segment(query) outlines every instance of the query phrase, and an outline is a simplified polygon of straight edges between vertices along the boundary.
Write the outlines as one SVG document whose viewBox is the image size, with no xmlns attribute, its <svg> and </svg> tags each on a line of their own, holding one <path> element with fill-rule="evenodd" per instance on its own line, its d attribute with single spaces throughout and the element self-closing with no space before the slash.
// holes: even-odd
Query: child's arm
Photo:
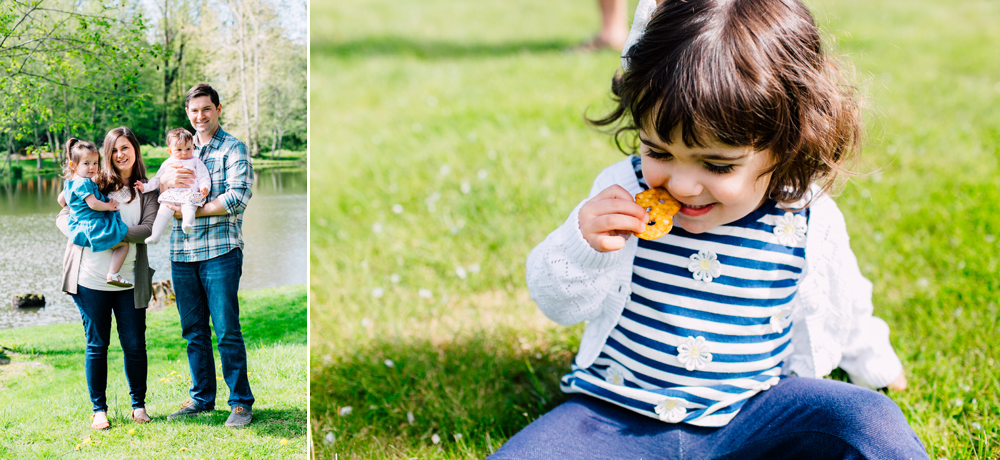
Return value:
<svg viewBox="0 0 1000 460">
<path fill-rule="evenodd" d="M 119 211 L 118 202 L 112 198 L 109 198 L 109 202 L 104 202 L 99 200 L 95 195 L 91 194 L 85 197 L 85 201 L 89 207 L 93 210 L 98 211 Z"/>
<path fill-rule="evenodd" d="M 196 159 L 196 166 L 195 175 L 197 179 L 199 189 L 202 193 L 203 196 L 207 196 L 211 188 L 211 176 L 205 165 L 202 161 Z"/>
<path fill-rule="evenodd" d="M 57 198 L 57 201 L 60 206 L 63 207 L 67 206 L 66 198 L 65 197 L 64 192 L 60 192 Z"/>
<path fill-rule="evenodd" d="M 905 379 L 902 364 L 889 341 L 890 331 L 888 325 L 880 318 L 873 316 L 872 285 L 861 273 L 855 255 L 851 249 L 843 215 L 830 197 L 821 197 L 811 207 L 810 224 L 806 250 L 807 256 L 823 262 L 809 265 L 817 272 L 809 276 L 816 276 L 825 292 L 825 299 L 821 299 L 826 319 L 822 321 L 830 336 L 839 342 L 842 355 L 839 366 L 849 374 L 851 381 L 858 385 L 873 388 L 890 387 L 897 390 L 905 389 Z M 808 298 L 812 289 L 804 283 L 800 288 L 800 294 Z"/>
<path fill-rule="evenodd" d="M 547 317 L 563 325 L 594 319 L 603 312 L 603 303 L 610 293 L 619 289 L 622 275 L 622 264 L 630 264 L 634 255 L 634 243 L 626 244 L 631 225 L 637 222 L 637 229 L 641 231 L 642 221 L 629 213 L 645 213 L 631 198 L 631 194 L 615 184 L 608 175 L 602 174 L 595 182 L 589 198 L 576 207 L 565 222 L 531 251 L 527 263 L 527 283 L 531 297 Z M 594 243 L 603 249 L 612 249 L 606 252 L 595 250 Z M 621 200 L 621 203 L 607 203 L 606 200 Z M 639 209 L 627 210 L 629 203 Z"/>
</svg>

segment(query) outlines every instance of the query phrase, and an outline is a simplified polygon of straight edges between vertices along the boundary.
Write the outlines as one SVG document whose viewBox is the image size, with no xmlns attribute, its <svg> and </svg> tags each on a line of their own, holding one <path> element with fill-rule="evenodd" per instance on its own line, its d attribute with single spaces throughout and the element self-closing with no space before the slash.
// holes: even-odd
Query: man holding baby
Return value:
<svg viewBox="0 0 1000 460">
<path fill-rule="evenodd" d="M 252 419 L 253 396 L 248 379 L 246 349 L 240 329 L 238 291 L 243 261 L 242 214 L 252 194 L 251 187 L 254 175 L 246 145 L 220 127 L 221 104 L 217 93 L 209 84 L 198 84 L 189 90 L 185 99 L 185 111 L 195 131 L 194 142 L 196 156 L 204 163 L 211 177 L 211 187 L 205 204 L 197 210 L 195 222 L 189 233 L 185 233 L 179 224 L 172 228 L 170 256 L 173 282 L 183 335 L 187 342 L 187 351 L 192 381 L 189 399 L 167 419 L 214 411 L 217 383 L 209 320 L 214 324 L 221 363 L 222 376 L 230 391 L 229 404 L 232 412 L 224 425 L 231 427 L 246 426 Z M 190 185 L 194 180 L 194 171 L 182 168 L 170 168 L 162 173 L 161 190 Z M 180 205 L 174 208 L 176 218 L 182 218 Z"/>
</svg>

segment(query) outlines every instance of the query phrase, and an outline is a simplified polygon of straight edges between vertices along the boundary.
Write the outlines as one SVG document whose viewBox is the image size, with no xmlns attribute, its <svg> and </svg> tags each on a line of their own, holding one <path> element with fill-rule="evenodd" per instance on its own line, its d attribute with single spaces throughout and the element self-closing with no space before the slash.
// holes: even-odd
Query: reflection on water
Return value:
<svg viewBox="0 0 1000 460">
<path fill-rule="evenodd" d="M 6 328 L 80 321 L 80 315 L 71 298 L 61 291 L 61 270 L 66 238 L 53 224 L 60 209 L 55 199 L 62 188 L 62 178 L 48 177 L 0 183 L 0 329 Z M 244 214 L 243 230 L 245 245 L 243 273 L 240 284 L 241 290 L 304 283 L 307 279 L 307 172 L 303 169 L 272 169 L 257 169 L 252 198 Z M 155 270 L 154 281 L 170 278 L 169 244 L 165 241 L 148 247 L 151 267 Z M 13 295 L 36 292 L 45 296 L 47 303 L 45 308 L 19 311 L 11 307 Z"/>
</svg>

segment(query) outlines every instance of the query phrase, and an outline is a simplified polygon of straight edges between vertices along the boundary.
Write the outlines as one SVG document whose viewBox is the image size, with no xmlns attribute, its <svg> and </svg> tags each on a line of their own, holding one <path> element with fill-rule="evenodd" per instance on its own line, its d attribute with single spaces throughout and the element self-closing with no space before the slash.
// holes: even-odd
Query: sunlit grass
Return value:
<svg viewBox="0 0 1000 460">
<path fill-rule="evenodd" d="M 306 289 L 302 285 L 241 293 L 241 326 L 248 353 L 249 379 L 255 398 L 253 423 L 239 430 L 223 427 L 229 414 L 227 386 L 220 380 L 215 412 L 169 422 L 165 418 L 189 397 L 190 373 L 176 308 L 147 314 L 148 388 L 146 409 L 154 421 L 138 425 L 129 418 L 131 410 L 121 351 L 114 328 L 109 352 L 108 417 L 113 427 L 105 431 L 90 430 L 91 407 L 84 371 L 85 338 L 80 323 L 0 330 L 0 342 L 13 362 L 0 368 L 0 458 L 67 458 L 305 458 L 306 445 L 306 367 Z"/>
</svg>

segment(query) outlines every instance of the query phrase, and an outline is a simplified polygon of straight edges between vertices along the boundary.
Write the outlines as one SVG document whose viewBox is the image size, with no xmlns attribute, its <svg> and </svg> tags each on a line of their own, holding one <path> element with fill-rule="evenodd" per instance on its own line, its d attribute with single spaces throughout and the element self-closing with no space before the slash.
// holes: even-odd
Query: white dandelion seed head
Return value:
<svg viewBox="0 0 1000 460">
<path fill-rule="evenodd" d="M 463 437 L 464 436 L 460 433 L 456 433 L 454 436 L 456 440 L 461 440 Z"/>
<path fill-rule="evenodd" d="M 455 271 L 456 275 L 461 279 L 465 279 L 467 278 L 467 274 L 466 269 L 460 266 L 455 269 Z"/>
<path fill-rule="evenodd" d="M 451 166 L 447 164 L 445 164 L 440 167 L 439 172 L 441 176 L 446 176 L 450 174 L 451 172 Z"/>
<path fill-rule="evenodd" d="M 917 285 L 922 288 L 926 288 L 930 285 L 930 281 L 925 277 L 922 277 L 917 280 Z"/>
<path fill-rule="evenodd" d="M 432 291 L 428 289 L 419 289 L 418 294 L 419 298 L 431 298 L 432 296 Z"/>
<path fill-rule="evenodd" d="M 384 289 L 380 287 L 376 287 L 371 290 L 371 296 L 375 298 L 379 298 L 383 297 L 384 293 Z"/>
<path fill-rule="evenodd" d="M 477 176 L 480 180 L 484 180 L 487 179 L 488 175 L 488 171 L 484 169 L 480 169 L 477 174 Z"/>
<path fill-rule="evenodd" d="M 391 273 L 390 279 L 391 283 L 396 284 L 400 283 L 401 277 L 399 274 L 393 273 L 392 275 Z"/>
<path fill-rule="evenodd" d="M 469 194 L 471 191 L 471 184 L 467 181 L 463 181 L 460 187 L 460 191 L 464 194 Z"/>
<path fill-rule="evenodd" d="M 467 269 L 469 272 L 475 274 L 480 272 L 480 265 L 478 264 L 473 263 L 468 266 Z"/>
<path fill-rule="evenodd" d="M 433 434 L 431 438 L 433 444 L 439 444 L 441 440 L 440 436 L 436 434 Z"/>
<path fill-rule="evenodd" d="M 392 207 L 392 211 L 396 214 L 401 214 L 405 211 L 404 210 L 403 206 L 399 204 L 394 204 Z"/>
<path fill-rule="evenodd" d="M 360 267 L 363 269 L 367 269 L 369 265 L 369 263 L 367 259 L 360 261 Z"/>
<path fill-rule="evenodd" d="M 324 437 L 324 441 L 327 445 L 331 445 L 335 443 L 336 438 L 333 432 L 327 432 L 325 436 Z"/>
<path fill-rule="evenodd" d="M 377 233 L 382 233 L 383 231 L 383 226 L 381 223 L 377 222 L 372 225 L 372 232 Z"/>
<path fill-rule="evenodd" d="M 551 131 L 548 127 L 543 125 L 539 130 L 539 135 L 542 137 L 548 137 L 551 135 Z"/>
<path fill-rule="evenodd" d="M 467 137 L 468 142 L 473 143 L 475 143 L 478 139 L 478 137 L 476 133 L 474 132 L 472 132 L 468 134 Z"/>
<path fill-rule="evenodd" d="M 413 413 L 408 411 L 406 415 L 408 423 L 412 425 L 415 421 L 415 417 Z"/>
<path fill-rule="evenodd" d="M 385 359 L 384 362 L 384 364 L 386 367 L 393 368 L 395 367 L 395 364 L 393 360 L 389 359 Z"/>
<path fill-rule="evenodd" d="M 339 415 L 340 417 L 344 417 L 352 413 L 353 411 L 353 407 L 351 406 L 343 406 L 339 411 Z"/>
<path fill-rule="evenodd" d="M 372 320 L 366 317 L 361 320 L 361 325 L 366 328 L 371 327 L 373 324 Z"/>
<path fill-rule="evenodd" d="M 487 155 L 488 159 L 493 160 L 494 160 L 497 158 L 497 154 L 496 150 L 492 149 L 490 149 L 487 153 Z"/>
</svg>

